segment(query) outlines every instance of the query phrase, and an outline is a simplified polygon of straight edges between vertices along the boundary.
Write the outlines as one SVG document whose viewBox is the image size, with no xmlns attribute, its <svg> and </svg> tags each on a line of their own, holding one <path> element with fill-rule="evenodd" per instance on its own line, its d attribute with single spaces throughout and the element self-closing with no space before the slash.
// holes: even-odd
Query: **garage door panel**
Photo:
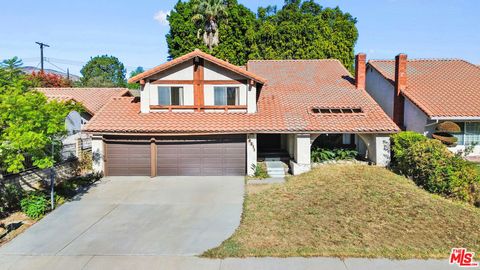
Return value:
<svg viewBox="0 0 480 270">
<path fill-rule="evenodd" d="M 176 167 L 159 167 L 157 173 L 157 175 L 162 176 L 174 176 L 179 175 L 179 173 Z"/>
<path fill-rule="evenodd" d="M 189 167 L 196 166 L 201 166 L 201 159 L 195 158 L 179 158 L 178 161 L 178 165 L 181 166 L 191 166 Z"/>
<path fill-rule="evenodd" d="M 150 176 L 150 143 L 125 143 L 107 142 L 107 157 L 106 170 L 108 175 L 115 176 Z"/>
<path fill-rule="evenodd" d="M 178 169 L 178 175 L 187 176 L 195 176 L 202 175 L 201 172 L 201 168 L 199 167 L 181 167 L 179 168 Z"/>
<path fill-rule="evenodd" d="M 203 161 L 203 165 L 206 166 L 210 167 L 214 166 L 218 166 L 218 165 L 222 164 L 223 160 L 222 158 L 214 157 L 212 158 L 204 158 Z"/>
<path fill-rule="evenodd" d="M 168 157 L 166 158 L 161 158 L 157 159 L 157 166 L 159 167 L 164 166 L 162 167 L 169 166 L 177 166 L 177 159 L 175 158 Z"/>
<path fill-rule="evenodd" d="M 223 168 L 214 167 L 212 168 L 204 167 L 203 170 L 202 175 L 211 176 L 220 176 L 225 175 L 224 172 Z"/>
<path fill-rule="evenodd" d="M 244 135 L 240 136 L 228 136 L 194 137 L 179 138 L 175 140 L 170 138 L 165 142 L 159 141 L 157 145 L 157 175 L 163 175 L 197 175 L 245 175 L 246 147 L 246 139 Z"/>
<path fill-rule="evenodd" d="M 225 175 L 243 175 L 245 174 L 245 170 L 240 168 L 226 168 L 224 174 Z"/>
</svg>

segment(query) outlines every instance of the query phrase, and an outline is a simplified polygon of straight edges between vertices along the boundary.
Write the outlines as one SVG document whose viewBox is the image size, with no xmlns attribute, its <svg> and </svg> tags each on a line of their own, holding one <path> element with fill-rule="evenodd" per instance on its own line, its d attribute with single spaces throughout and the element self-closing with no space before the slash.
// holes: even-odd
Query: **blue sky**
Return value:
<svg viewBox="0 0 480 270">
<path fill-rule="evenodd" d="M 119 58 L 130 71 L 137 66 L 149 68 L 166 61 L 167 51 L 165 35 L 168 31 L 168 25 L 162 19 L 165 13 L 172 9 L 177 0 L 139 0 L 133 1 L 119 0 L 115 1 L 101 0 L 66 1 L 62 0 L 15 0 L 1 3 L 0 28 L 0 59 L 18 56 L 24 60 L 25 65 L 37 66 L 39 62 L 39 50 L 34 41 L 41 41 L 51 45 L 45 51 L 45 57 L 50 58 L 57 68 L 46 62 L 46 68 L 65 69 L 69 68 L 71 73 L 78 74 L 82 64 L 92 56 L 103 54 L 113 55 Z M 323 6 L 328 7 L 338 6 L 358 19 L 357 25 L 360 35 L 356 47 L 356 52 L 366 52 L 369 59 L 393 58 L 398 52 L 407 53 L 410 58 L 461 58 L 480 65 L 480 36 L 478 14 L 480 7 L 480 0 L 364 0 L 360 1 L 332 0 L 316 1 Z M 281 7 L 284 0 L 237 0 L 255 12 L 258 6 L 264 6 L 271 4 Z"/>
</svg>

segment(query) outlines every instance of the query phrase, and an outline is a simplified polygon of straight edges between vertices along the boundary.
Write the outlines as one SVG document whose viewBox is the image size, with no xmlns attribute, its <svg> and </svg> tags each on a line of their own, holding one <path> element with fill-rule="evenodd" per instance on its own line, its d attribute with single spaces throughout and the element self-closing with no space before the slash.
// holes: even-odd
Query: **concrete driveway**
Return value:
<svg viewBox="0 0 480 270">
<path fill-rule="evenodd" d="M 64 204 L 18 237 L 0 249 L 0 255 L 96 256 L 119 255 L 196 255 L 216 246 L 231 235 L 240 223 L 244 191 L 244 177 L 160 177 L 151 179 L 147 177 L 110 177 L 104 179 L 86 193 L 71 202 Z"/>
</svg>

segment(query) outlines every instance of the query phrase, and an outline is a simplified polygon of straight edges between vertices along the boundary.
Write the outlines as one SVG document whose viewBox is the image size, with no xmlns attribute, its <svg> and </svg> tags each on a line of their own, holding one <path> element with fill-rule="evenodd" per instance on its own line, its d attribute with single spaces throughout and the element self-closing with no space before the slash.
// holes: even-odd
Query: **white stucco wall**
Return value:
<svg viewBox="0 0 480 270">
<path fill-rule="evenodd" d="M 390 151 L 390 139 L 389 135 L 385 134 L 358 134 L 359 137 L 363 142 L 366 148 L 367 156 L 369 160 L 370 160 L 378 166 L 388 166 L 391 160 Z"/>
<path fill-rule="evenodd" d="M 192 84 L 187 85 L 183 84 L 160 85 L 147 82 L 141 89 L 141 112 L 146 113 L 150 112 L 150 105 L 158 105 L 158 86 L 180 86 L 184 88 L 184 105 L 194 105 L 194 88 Z M 229 85 L 218 85 L 204 84 L 204 105 L 214 105 L 214 86 L 235 86 L 239 87 L 239 105 L 247 105 L 247 112 L 252 113 L 256 112 L 256 87 L 248 85 L 248 83 L 243 84 Z M 150 77 L 148 80 L 193 80 L 193 61 L 187 61 L 187 62 L 180 64 L 160 73 Z M 248 81 L 247 78 L 218 66 L 210 62 L 206 61 L 204 63 L 204 80 L 244 80 Z M 246 110 L 229 110 L 229 112 L 243 112 Z M 206 110 L 209 112 L 217 112 L 216 110 Z M 217 110 L 220 112 L 224 112 L 224 110 Z M 183 111 L 193 111 L 188 109 Z M 158 112 L 163 110 L 154 110 Z"/>
<path fill-rule="evenodd" d="M 257 93 L 257 89 L 255 85 L 250 85 L 248 86 L 247 97 L 247 112 L 250 113 L 256 113 L 257 111 L 257 103 L 256 99 Z"/>
<path fill-rule="evenodd" d="M 424 112 L 422 111 L 407 98 L 405 98 L 404 115 L 404 123 L 406 130 L 414 131 L 425 135 L 427 122 L 428 118 Z"/>
<path fill-rule="evenodd" d="M 394 90 L 394 86 L 388 81 L 380 74 L 374 69 L 368 66 L 366 74 L 366 90 L 372 97 L 381 107 L 391 119 L 393 117 Z"/>
<path fill-rule="evenodd" d="M 245 77 L 229 70 L 227 70 L 214 64 L 210 62 L 205 60 L 204 63 L 204 79 L 207 80 L 233 80 L 246 79 Z"/>
<path fill-rule="evenodd" d="M 150 103 L 150 84 L 148 81 L 145 85 L 141 86 L 140 93 L 140 101 L 141 113 L 149 113 L 150 111 L 150 107 L 149 109 Z"/>
<path fill-rule="evenodd" d="M 92 139 L 92 161 L 93 159 L 92 165 L 93 171 L 97 173 L 103 173 L 104 171 L 104 144 L 102 136 L 93 136 Z"/>
<path fill-rule="evenodd" d="M 290 160 L 290 167 L 293 175 L 297 175 L 311 170 L 311 134 L 294 134 L 294 160 Z"/>
<path fill-rule="evenodd" d="M 65 120 L 65 124 L 68 135 L 72 135 L 79 132 L 81 130 L 82 126 L 82 117 L 79 112 L 75 111 L 71 111 L 67 116 Z"/>
<path fill-rule="evenodd" d="M 159 73 L 152 76 L 148 79 L 159 80 L 193 80 L 193 60 L 191 61 L 187 61 L 183 63 L 179 64 Z"/>
<path fill-rule="evenodd" d="M 247 134 L 247 174 L 252 177 L 255 173 L 255 168 L 257 164 L 257 135 L 255 134 Z"/>
</svg>

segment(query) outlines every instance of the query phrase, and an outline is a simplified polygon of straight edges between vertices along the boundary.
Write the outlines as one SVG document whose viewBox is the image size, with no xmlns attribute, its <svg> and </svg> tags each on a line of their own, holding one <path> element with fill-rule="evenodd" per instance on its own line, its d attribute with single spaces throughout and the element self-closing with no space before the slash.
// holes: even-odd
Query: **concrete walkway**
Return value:
<svg viewBox="0 0 480 270">
<path fill-rule="evenodd" d="M 409 260 L 399 261 L 380 259 L 347 259 L 343 261 L 336 258 L 247 258 L 243 259 L 235 258 L 220 260 L 205 259 L 191 256 L 30 256 L 0 255 L 0 269 L 5 270 L 61 270 L 65 269 L 72 270 L 144 270 L 162 269 L 171 270 L 251 270 L 255 269 L 262 270 L 361 270 L 427 270 L 460 269 L 455 266 L 450 266 L 446 260 Z"/>
</svg>

